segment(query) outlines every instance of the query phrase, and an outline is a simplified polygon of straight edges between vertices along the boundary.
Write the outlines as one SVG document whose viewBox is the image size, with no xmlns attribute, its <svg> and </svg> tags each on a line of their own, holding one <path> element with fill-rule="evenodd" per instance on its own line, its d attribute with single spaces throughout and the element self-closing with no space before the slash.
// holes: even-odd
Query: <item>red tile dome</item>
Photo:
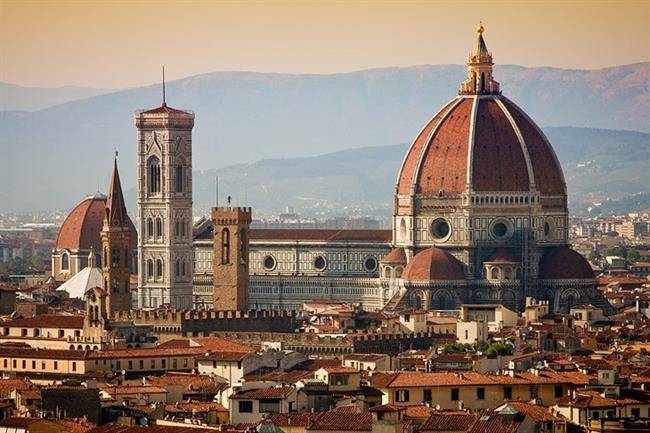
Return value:
<svg viewBox="0 0 650 433">
<path fill-rule="evenodd" d="M 562 170 L 551 145 L 541 131 L 525 113 L 511 101 L 500 95 L 462 95 L 453 100 L 431 119 L 417 136 L 407 153 L 399 173 L 397 184 L 397 194 L 454 195 L 464 192 L 470 183 L 472 191 L 483 192 L 506 192 L 529 191 L 533 185 L 541 194 L 566 195 L 566 190 Z"/>
<path fill-rule="evenodd" d="M 101 234 L 107 199 L 102 193 L 87 197 L 72 210 L 66 218 L 58 233 L 55 246 L 55 250 L 88 250 L 92 247 L 96 251 L 101 251 Z M 130 222 L 131 230 L 131 242 L 134 248 L 137 246 L 137 233 L 132 222 Z"/>
<path fill-rule="evenodd" d="M 462 263 L 452 255 L 439 248 L 432 247 L 422 251 L 415 255 L 407 265 L 404 270 L 402 278 L 407 281 L 427 281 L 464 280 L 465 276 L 463 270 Z"/>
<path fill-rule="evenodd" d="M 594 274 L 592 268 L 588 261 L 579 253 L 565 246 L 563 247 L 556 247 L 549 250 L 545 253 L 540 262 L 539 279 L 594 279 Z"/>
</svg>

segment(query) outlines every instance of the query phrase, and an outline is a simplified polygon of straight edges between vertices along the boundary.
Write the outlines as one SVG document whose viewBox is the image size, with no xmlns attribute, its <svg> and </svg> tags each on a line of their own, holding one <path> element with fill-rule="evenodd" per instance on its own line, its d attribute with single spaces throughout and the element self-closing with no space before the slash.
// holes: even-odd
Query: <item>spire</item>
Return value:
<svg viewBox="0 0 650 433">
<path fill-rule="evenodd" d="M 165 73 L 164 64 L 162 67 L 162 106 L 165 107 L 166 105 L 166 100 L 165 77 Z"/>
<path fill-rule="evenodd" d="M 476 46 L 469 55 L 467 63 L 468 71 L 467 80 L 461 84 L 459 94 L 465 95 L 488 94 L 500 94 L 499 83 L 494 80 L 492 75 L 493 71 L 493 66 L 492 55 L 488 50 L 483 35 L 485 28 L 480 21 L 476 29 L 477 35 L 477 39 Z"/>
<path fill-rule="evenodd" d="M 118 152 L 115 150 L 114 166 L 108 192 L 108 196 L 106 204 L 106 215 L 104 224 L 110 226 L 127 226 L 128 222 L 128 218 L 123 196 L 117 163 Z"/>
</svg>

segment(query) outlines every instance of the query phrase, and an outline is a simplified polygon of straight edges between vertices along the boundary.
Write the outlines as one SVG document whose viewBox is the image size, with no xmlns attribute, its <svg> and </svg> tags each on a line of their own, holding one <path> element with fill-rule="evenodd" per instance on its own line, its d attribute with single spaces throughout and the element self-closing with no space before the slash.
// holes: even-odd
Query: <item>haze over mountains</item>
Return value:
<svg viewBox="0 0 650 433">
<path fill-rule="evenodd" d="M 201 171 L 274 158 L 254 165 L 240 165 L 220 170 L 224 191 L 253 206 L 290 206 L 307 189 L 313 198 L 340 197 L 341 202 L 353 204 L 376 193 L 389 203 L 396 171 L 405 149 L 398 144 L 410 142 L 425 122 L 454 95 L 465 74 L 465 66 L 441 65 L 375 69 L 344 74 L 319 75 L 264 74 L 244 72 L 219 72 L 187 78 L 167 83 L 168 103 L 175 107 L 195 110 L 194 169 Z M 133 188 L 135 173 L 135 130 L 132 117 L 134 110 L 160 105 L 160 86 L 150 86 L 77 99 L 34 112 L 0 111 L 0 145 L 4 151 L 0 163 L 0 182 L 11 187 L 0 189 L 0 210 L 26 210 L 70 208 L 88 193 L 107 188 L 114 149 L 119 149 L 121 174 L 126 190 Z M 591 71 L 497 65 L 495 73 L 505 95 L 524 108 L 539 125 L 650 131 L 647 115 L 650 104 L 650 62 Z M 586 197 L 622 196 L 646 189 L 648 134 L 580 129 L 546 129 L 567 171 L 573 162 L 593 174 L 589 178 L 566 176 L 570 186 Z M 350 149 L 349 171 L 332 180 L 340 153 L 323 157 L 316 161 L 322 175 L 314 171 L 291 177 L 291 172 L 305 170 L 307 160 L 277 160 L 283 158 L 320 155 Z M 213 172 L 196 174 L 195 199 L 198 207 L 213 202 Z M 47 105 L 43 98 L 15 96 L 14 101 L 34 100 L 33 106 Z M 236 179 L 259 182 L 242 192 Z M 268 191 L 269 200 L 254 194 L 255 188 Z M 3 107 L 18 108 L 9 102 L 3 101 Z M 365 178 L 363 164 L 371 164 Z"/>
</svg>

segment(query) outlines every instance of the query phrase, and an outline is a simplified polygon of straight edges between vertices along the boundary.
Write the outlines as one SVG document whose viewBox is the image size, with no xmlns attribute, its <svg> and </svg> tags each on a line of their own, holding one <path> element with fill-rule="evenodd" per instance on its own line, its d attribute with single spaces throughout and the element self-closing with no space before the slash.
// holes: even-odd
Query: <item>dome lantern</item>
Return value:
<svg viewBox="0 0 650 433">
<path fill-rule="evenodd" d="M 464 95 L 491 94 L 499 94 L 500 90 L 499 83 L 493 79 L 493 64 L 492 55 L 488 50 L 483 36 L 484 28 L 480 22 L 477 28 L 477 42 L 475 48 L 470 54 L 467 61 L 468 73 L 467 80 L 461 84 L 459 94 Z"/>
</svg>

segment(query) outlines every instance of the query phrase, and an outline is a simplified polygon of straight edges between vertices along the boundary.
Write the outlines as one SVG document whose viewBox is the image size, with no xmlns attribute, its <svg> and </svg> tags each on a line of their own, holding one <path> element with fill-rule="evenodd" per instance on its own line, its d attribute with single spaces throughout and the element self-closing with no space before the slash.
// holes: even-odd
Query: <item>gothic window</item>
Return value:
<svg viewBox="0 0 650 433">
<path fill-rule="evenodd" d="M 162 220 L 163 219 L 159 217 L 157 218 L 156 219 L 156 237 L 161 238 L 163 235 Z"/>
<path fill-rule="evenodd" d="M 176 260 L 175 267 L 175 276 L 177 276 L 177 278 L 180 274 L 180 261 L 178 260 Z"/>
<path fill-rule="evenodd" d="M 186 275 L 186 263 L 184 260 L 181 264 L 181 275 L 184 276 Z"/>
<path fill-rule="evenodd" d="M 160 163 L 158 158 L 154 156 L 150 158 L 148 162 L 149 186 L 149 193 L 160 193 L 161 176 Z"/>
<path fill-rule="evenodd" d="M 175 235 L 176 237 L 180 236 L 180 222 L 177 220 L 175 223 Z"/>
<path fill-rule="evenodd" d="M 70 269 L 70 267 L 69 254 L 66 252 L 64 252 L 61 257 L 61 269 L 66 271 Z"/>
<path fill-rule="evenodd" d="M 186 225 L 186 223 L 183 219 L 181 222 L 181 234 L 183 237 L 187 236 Z"/>
<path fill-rule="evenodd" d="M 183 192 L 184 188 L 184 173 L 183 166 L 179 164 L 179 165 L 176 166 L 176 191 L 179 192 Z"/>
<path fill-rule="evenodd" d="M 485 92 L 485 74 L 483 71 L 481 74 L 481 91 L 482 93 Z"/>
<path fill-rule="evenodd" d="M 120 263 L 120 253 L 118 248 L 113 248 L 112 251 L 112 266 L 115 267 L 119 267 Z"/>
<path fill-rule="evenodd" d="M 147 221 L 147 234 L 150 238 L 154 236 L 154 225 L 153 220 L 152 218 L 148 218 Z"/>
<path fill-rule="evenodd" d="M 161 259 L 157 259 L 156 262 L 156 278 L 160 279 L 163 275 L 163 262 Z"/>
<path fill-rule="evenodd" d="M 147 276 L 149 279 L 153 279 L 154 275 L 154 263 L 152 259 L 149 259 L 147 262 Z"/>
<path fill-rule="evenodd" d="M 222 246 L 222 264 L 230 264 L 230 233 L 229 229 L 225 228 L 222 231 L 222 240 L 221 238 Z"/>
<path fill-rule="evenodd" d="M 240 230 L 239 243 L 239 251 L 242 262 L 243 263 L 245 263 L 247 259 L 246 254 L 246 249 L 247 251 L 246 244 L 246 232 L 245 228 Z"/>
</svg>

